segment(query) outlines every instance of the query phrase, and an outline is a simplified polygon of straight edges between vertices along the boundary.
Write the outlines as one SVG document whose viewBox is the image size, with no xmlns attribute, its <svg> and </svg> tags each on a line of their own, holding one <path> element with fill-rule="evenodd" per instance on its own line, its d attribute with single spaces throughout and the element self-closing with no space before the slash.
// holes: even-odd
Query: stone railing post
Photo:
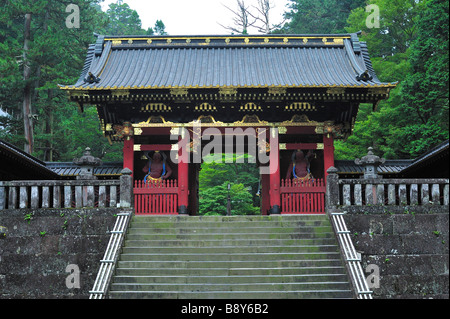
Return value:
<svg viewBox="0 0 450 319">
<path fill-rule="evenodd" d="M 329 211 L 335 209 L 339 203 L 339 178 L 337 172 L 338 171 L 335 167 L 331 166 L 327 171 L 328 175 L 327 174 L 326 187 L 326 207 L 327 211 Z"/>
<path fill-rule="evenodd" d="M 123 208 L 128 208 L 132 207 L 133 197 L 133 181 L 132 172 L 129 168 L 125 168 L 121 171 L 120 182 L 120 207 Z"/>
</svg>

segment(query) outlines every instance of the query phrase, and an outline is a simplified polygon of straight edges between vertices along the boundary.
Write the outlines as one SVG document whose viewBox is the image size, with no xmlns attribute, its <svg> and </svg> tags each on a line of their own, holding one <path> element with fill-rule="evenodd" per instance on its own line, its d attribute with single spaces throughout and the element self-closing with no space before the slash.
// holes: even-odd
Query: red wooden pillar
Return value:
<svg viewBox="0 0 450 319">
<path fill-rule="evenodd" d="M 280 164 L 279 153 L 278 132 L 278 128 L 271 128 L 270 133 L 270 150 L 269 161 L 270 173 L 269 177 L 270 187 L 270 214 L 281 214 L 280 181 Z"/>
<path fill-rule="evenodd" d="M 261 180 L 262 178 L 261 185 L 261 211 L 262 215 L 268 215 L 268 212 L 270 208 L 270 194 L 269 196 L 270 182 L 269 175 L 267 174 L 261 174 Z"/>
<path fill-rule="evenodd" d="M 132 136 L 131 137 L 127 137 L 124 141 L 123 152 L 123 168 L 127 168 L 134 172 L 134 140 Z"/>
<path fill-rule="evenodd" d="M 327 174 L 328 176 L 327 171 L 330 167 L 334 166 L 334 140 L 332 134 L 326 134 L 323 136 L 324 152 L 324 179 L 326 182 Z"/>
<path fill-rule="evenodd" d="M 178 210 L 179 214 L 188 214 L 189 198 L 189 154 L 187 150 L 187 144 L 185 138 L 189 139 L 189 134 L 187 134 L 187 138 L 183 132 L 179 138 L 178 149 L 178 206 L 179 204 Z M 179 128 L 182 130 L 185 128 Z"/>
</svg>

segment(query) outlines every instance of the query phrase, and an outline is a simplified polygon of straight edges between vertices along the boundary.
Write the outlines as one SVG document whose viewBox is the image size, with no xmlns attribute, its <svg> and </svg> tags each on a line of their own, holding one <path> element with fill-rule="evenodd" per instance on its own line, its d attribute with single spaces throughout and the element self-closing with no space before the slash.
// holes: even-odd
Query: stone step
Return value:
<svg viewBox="0 0 450 319">
<path fill-rule="evenodd" d="M 116 269 L 116 276 L 149 276 L 147 275 L 164 277 L 167 276 L 214 276 L 253 276 L 257 275 L 262 276 L 283 275 L 304 275 L 339 274 L 346 274 L 346 269 L 342 266 L 320 266 L 306 267 L 272 267 L 260 268 L 256 267 L 248 268 L 228 268 L 224 267 L 220 268 L 166 268 L 130 268 L 120 267 Z"/>
<path fill-rule="evenodd" d="M 333 237 L 328 238 L 313 238 L 291 239 L 263 239 L 259 238 L 253 239 L 240 238 L 236 239 L 228 239 L 227 241 L 214 239 L 204 240 L 129 240 L 131 239 L 126 240 L 125 247 L 179 247 L 183 248 L 196 247 L 219 247 L 226 246 L 224 247 L 237 246 L 241 247 L 250 246 L 281 246 L 304 245 L 335 245 L 337 240 Z"/>
<path fill-rule="evenodd" d="M 244 253 L 285 253 L 308 252 L 336 252 L 340 250 L 337 245 L 311 245 L 269 246 L 222 246 L 216 247 L 212 246 L 208 247 L 169 247 L 147 246 L 131 246 L 128 242 L 123 249 L 121 254 L 143 254 L 151 252 L 153 254 L 183 254 L 187 253 L 194 254 L 210 254 L 225 253 L 229 254 Z"/>
<path fill-rule="evenodd" d="M 340 257 L 340 252 L 336 251 L 334 252 L 304 252 L 282 253 L 277 252 L 273 253 L 211 253 L 205 254 L 189 253 L 172 253 L 174 254 L 166 253 L 162 254 L 154 253 L 123 253 L 119 256 L 121 261 L 232 261 L 236 260 L 247 261 L 283 260 L 298 260 L 321 259 L 336 259 Z"/>
<path fill-rule="evenodd" d="M 179 268 L 183 269 L 200 268 L 206 269 L 217 268 L 256 268 L 272 268 L 279 267 L 277 268 L 292 267 L 312 267 L 335 266 L 342 266 L 342 261 L 338 258 L 333 259 L 321 259 L 299 260 L 283 260 L 243 261 L 239 260 L 217 261 L 118 261 L 118 268 L 165 268 L 163 267 L 172 268 Z"/>
<path fill-rule="evenodd" d="M 307 290 L 343 290 L 348 289 L 348 281 L 330 281 L 328 282 L 297 282 L 271 283 L 250 283 L 246 282 L 242 283 L 205 283 L 189 283 L 185 284 L 173 283 L 112 283 L 111 289 L 115 291 L 124 291 L 128 290 L 135 291 L 167 291 L 171 292 L 176 291 L 180 292 L 184 291 L 189 292 L 202 292 L 209 291 L 213 292 L 224 291 L 232 292 L 239 291 L 255 291 L 274 290 L 278 291 Z"/>
<path fill-rule="evenodd" d="M 236 240 L 241 239 L 245 240 L 254 239 L 297 239 L 320 238 L 335 238 L 335 234 L 332 232 L 325 232 L 313 233 L 309 232 L 305 233 L 283 233 L 263 232 L 261 233 L 240 233 L 200 234 L 196 233 L 184 234 L 164 234 L 160 233 L 156 234 L 155 233 L 147 234 L 127 234 L 127 240 L 198 240 L 202 241 L 209 240 Z"/>
<path fill-rule="evenodd" d="M 349 299 L 353 298 L 352 291 L 347 289 L 329 290 L 303 290 L 291 291 L 287 290 L 277 291 L 272 290 L 268 291 L 231 291 L 227 292 L 219 291 L 189 292 L 183 291 L 174 291 L 173 292 L 161 291 L 110 291 L 109 298 L 114 299 L 188 299 L 269 299 Z"/>
<path fill-rule="evenodd" d="M 270 234 L 281 234 L 314 233 L 314 234 L 318 233 L 331 232 L 332 230 L 331 225 L 323 226 L 309 226 L 287 227 L 210 227 L 212 228 L 204 227 L 189 227 L 183 228 L 179 227 L 158 229 L 160 228 L 138 228 L 133 226 L 128 232 L 129 235 L 165 234 L 163 235 L 179 234 L 183 235 L 194 234 L 244 234 L 256 233 L 259 234 L 263 233 Z"/>
<path fill-rule="evenodd" d="M 202 220 L 198 221 L 194 221 L 188 220 L 167 222 L 159 221 L 148 221 L 147 219 L 138 221 L 132 221 L 133 225 L 133 228 L 158 229 L 188 228 L 234 228 L 257 227 L 288 227 L 311 226 L 320 226 L 329 225 L 328 219 L 320 219 L 292 220 L 290 221 L 274 220 L 252 221 L 230 221 L 222 222 Z"/>
<path fill-rule="evenodd" d="M 285 222 L 294 221 L 317 220 L 326 220 L 329 218 L 324 214 L 298 214 L 294 215 L 244 215 L 222 216 L 195 216 L 173 215 L 163 216 L 165 215 L 134 215 L 131 222 L 162 222 L 166 223 L 171 222 L 199 222 L 203 221 L 212 222 L 226 222 L 247 221 L 251 222 L 258 221 L 276 221 Z"/>
<path fill-rule="evenodd" d="M 297 274 L 277 275 L 211 275 L 173 275 L 169 276 L 151 275 L 138 275 L 134 274 L 128 275 L 116 275 L 114 278 L 114 284 L 119 284 L 123 283 L 128 284 L 163 284 L 169 281 L 173 284 L 223 284 L 260 283 L 281 283 L 328 282 L 343 282 L 348 280 L 347 274 L 342 273 L 338 274 L 307 274 L 301 275 Z"/>
</svg>

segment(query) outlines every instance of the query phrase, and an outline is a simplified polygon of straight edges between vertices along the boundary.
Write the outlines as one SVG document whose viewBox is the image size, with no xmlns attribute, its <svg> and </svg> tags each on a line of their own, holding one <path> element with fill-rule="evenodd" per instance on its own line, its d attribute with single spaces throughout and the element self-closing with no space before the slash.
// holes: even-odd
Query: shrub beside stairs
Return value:
<svg viewBox="0 0 450 319">
<path fill-rule="evenodd" d="M 293 215 L 275 216 L 133 216 L 110 287 L 108 298 L 187 299 L 202 298 L 234 299 L 343 298 L 354 298 L 350 282 L 329 218 L 325 215 Z"/>
</svg>

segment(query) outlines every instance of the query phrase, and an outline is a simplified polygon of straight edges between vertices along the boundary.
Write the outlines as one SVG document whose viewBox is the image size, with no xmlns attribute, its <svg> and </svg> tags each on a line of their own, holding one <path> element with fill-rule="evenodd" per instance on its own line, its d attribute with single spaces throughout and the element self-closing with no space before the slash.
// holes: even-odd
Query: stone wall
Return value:
<svg viewBox="0 0 450 319">
<path fill-rule="evenodd" d="M 348 211 L 344 218 L 357 251 L 361 253 L 363 270 L 370 264 L 378 266 L 380 277 L 379 288 L 372 288 L 374 292 L 374 298 L 449 298 L 449 212 L 441 208 L 430 209 L 425 212 L 418 212 L 413 208 L 405 209 L 401 212 L 395 212 L 381 209 L 379 206 L 378 209 L 372 208 L 370 213 L 364 209 Z"/>
<path fill-rule="evenodd" d="M 0 211 L 0 298 L 4 299 L 15 298 L 88 298 L 94 282 L 102 259 L 110 237 L 109 231 L 113 229 L 117 214 L 121 210 L 110 208 L 96 208 L 94 209 L 53 209 L 21 210 L 17 209 Z M 69 265 L 75 265 L 79 268 L 80 288 L 68 288 L 65 281 L 69 276 L 69 286 L 74 286 L 76 274 L 74 270 L 66 269 Z"/>
</svg>

